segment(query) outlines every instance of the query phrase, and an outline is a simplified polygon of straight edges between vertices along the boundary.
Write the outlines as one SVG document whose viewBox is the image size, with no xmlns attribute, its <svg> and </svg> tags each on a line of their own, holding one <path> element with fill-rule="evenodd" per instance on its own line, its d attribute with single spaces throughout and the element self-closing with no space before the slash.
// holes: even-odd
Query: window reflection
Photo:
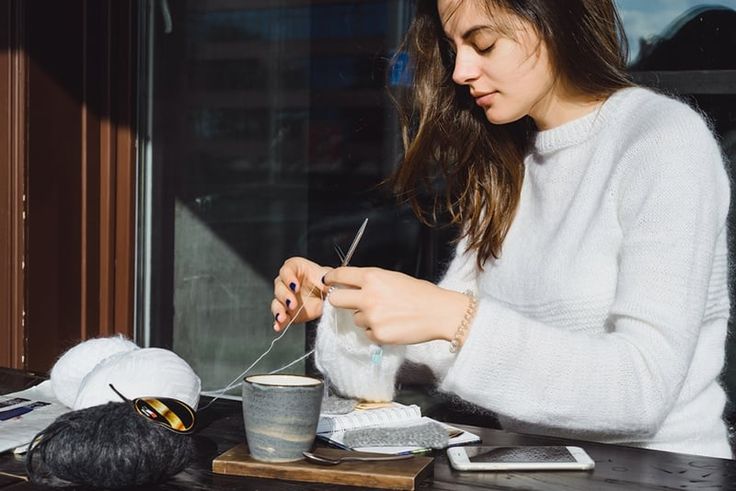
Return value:
<svg viewBox="0 0 736 491">
<path fill-rule="evenodd" d="M 694 21 L 700 23 L 699 17 L 704 14 L 707 20 L 701 22 L 714 22 L 711 28 L 700 29 L 700 34 L 687 40 L 690 50 L 695 51 L 706 57 L 717 57 L 728 52 L 723 44 L 733 43 L 734 36 L 733 23 L 730 28 L 722 28 L 729 24 L 728 18 L 730 14 L 721 10 L 736 10 L 736 0 L 721 0 L 705 2 L 701 0 L 615 0 L 624 23 L 630 50 L 630 61 L 634 62 L 647 55 L 651 47 L 668 40 L 680 32 L 684 24 Z"/>
<path fill-rule="evenodd" d="M 273 337 L 270 303 L 274 277 L 282 261 L 290 255 L 305 255 L 325 264 L 338 264 L 337 247 L 346 248 L 364 217 L 370 217 L 367 231 L 353 263 L 384 266 L 422 276 L 432 276 L 440 266 L 423 260 L 441 241 L 418 225 L 407 208 L 398 206 L 380 185 L 398 160 L 400 141 L 394 108 L 385 91 L 386 68 L 408 20 L 409 2 L 390 0 L 309 2 L 302 0 L 279 3 L 230 0 L 169 1 L 174 27 L 170 35 L 157 32 L 154 44 L 154 137 L 152 165 L 160 172 L 155 188 L 159 200 L 154 211 L 158 250 L 154 270 L 157 288 L 152 309 L 160 314 L 153 327 L 157 344 L 172 346 L 201 376 L 206 390 L 223 386 L 265 350 Z M 256 371 L 270 371 L 305 353 L 305 330 L 296 325 Z"/>
<path fill-rule="evenodd" d="M 245 0 L 179 0 L 169 3 L 175 25 L 170 35 L 157 30 L 153 43 L 153 156 L 148 165 L 155 169 L 153 223 L 155 244 L 152 309 L 158 316 L 152 322 L 155 344 L 173 347 L 202 377 L 205 390 L 221 387 L 264 351 L 273 337 L 269 307 L 273 277 L 284 258 L 298 253 L 325 264 L 337 264 L 336 246 L 346 248 L 364 217 L 371 219 L 353 263 L 388 267 L 424 277 L 437 277 L 453 231 L 428 231 L 378 186 L 399 159 L 400 141 L 395 111 L 385 91 L 387 64 L 406 28 L 412 9 L 411 0 L 296 0 L 280 2 Z M 630 44 L 633 71 L 716 70 L 735 69 L 736 31 L 733 18 L 736 0 L 710 2 L 708 8 L 696 0 L 617 0 Z M 666 91 L 680 93 L 709 114 L 729 156 L 736 156 L 736 103 L 733 92 L 689 94 L 673 86 Z M 255 371 L 274 370 L 305 352 L 305 331 L 297 325 Z M 390 83 L 407 83 L 404 71 L 396 70 Z"/>
</svg>

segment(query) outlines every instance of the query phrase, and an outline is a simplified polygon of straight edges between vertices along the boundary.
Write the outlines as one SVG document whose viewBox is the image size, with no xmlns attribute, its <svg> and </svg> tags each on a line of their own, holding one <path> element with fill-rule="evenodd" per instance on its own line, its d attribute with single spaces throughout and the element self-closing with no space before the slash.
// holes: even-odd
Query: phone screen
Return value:
<svg viewBox="0 0 736 491">
<path fill-rule="evenodd" d="M 494 462 L 503 463 L 525 463 L 576 462 L 576 460 L 564 446 L 539 446 L 537 447 L 489 447 L 467 448 L 466 451 L 470 462 L 477 462 L 490 463 Z"/>
</svg>

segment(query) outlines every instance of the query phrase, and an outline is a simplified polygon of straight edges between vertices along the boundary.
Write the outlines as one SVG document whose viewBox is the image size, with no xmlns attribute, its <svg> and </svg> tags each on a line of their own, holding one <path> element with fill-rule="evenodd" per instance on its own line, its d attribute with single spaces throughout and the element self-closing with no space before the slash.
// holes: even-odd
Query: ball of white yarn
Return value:
<svg viewBox="0 0 736 491">
<path fill-rule="evenodd" d="M 51 369 L 50 380 L 52 389 L 57 399 L 66 406 L 72 407 L 77 397 L 80 385 L 83 379 L 98 363 L 107 358 L 118 353 L 140 349 L 136 344 L 122 336 L 114 336 L 112 337 L 90 339 L 80 343 L 71 348 L 60 357 Z"/>
<path fill-rule="evenodd" d="M 158 348 L 145 348 L 134 351 L 118 354 L 104 360 L 84 378 L 73 406 L 75 410 L 115 401 L 121 400 L 108 385 L 112 384 L 122 394 L 130 399 L 148 396 L 177 398 L 196 409 L 202 382 L 186 361 L 171 351 Z"/>
</svg>

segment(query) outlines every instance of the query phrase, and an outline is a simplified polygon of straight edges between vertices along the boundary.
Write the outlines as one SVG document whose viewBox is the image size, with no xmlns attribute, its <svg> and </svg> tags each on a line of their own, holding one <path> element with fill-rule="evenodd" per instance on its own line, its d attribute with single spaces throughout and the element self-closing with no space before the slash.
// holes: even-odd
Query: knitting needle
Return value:
<svg viewBox="0 0 736 491">
<path fill-rule="evenodd" d="M 340 267 L 344 267 L 347 266 L 359 243 L 363 235 L 367 225 L 368 219 L 369 218 L 365 218 L 361 226 L 355 236 L 347 252 L 342 259 Z M 329 296 L 336 286 L 334 285 L 330 287 L 326 295 Z"/>
<path fill-rule="evenodd" d="M 367 225 L 368 219 L 369 218 L 365 218 L 354 239 L 347 253 L 344 257 L 341 264 L 342 267 L 347 266 L 359 243 L 363 235 Z"/>
</svg>

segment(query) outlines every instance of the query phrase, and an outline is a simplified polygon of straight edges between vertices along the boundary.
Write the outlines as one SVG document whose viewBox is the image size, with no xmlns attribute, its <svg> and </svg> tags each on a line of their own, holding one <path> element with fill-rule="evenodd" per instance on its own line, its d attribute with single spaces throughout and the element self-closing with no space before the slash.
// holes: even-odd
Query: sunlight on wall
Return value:
<svg viewBox="0 0 736 491">
<path fill-rule="evenodd" d="M 177 200 L 176 207 L 174 298 L 174 350 L 190 363 L 203 381 L 203 391 L 223 387 L 246 368 L 267 348 L 275 334 L 271 327 L 273 323 L 270 310 L 274 282 L 258 274 L 243 258 L 238 255 L 186 206 Z M 275 346 L 271 353 L 250 373 L 262 373 L 279 367 L 304 354 L 305 338 L 303 326 L 295 325 Z M 289 369 L 289 373 L 303 373 L 303 363 Z M 255 234 L 251 234 L 252 240 L 263 240 Z"/>
</svg>

